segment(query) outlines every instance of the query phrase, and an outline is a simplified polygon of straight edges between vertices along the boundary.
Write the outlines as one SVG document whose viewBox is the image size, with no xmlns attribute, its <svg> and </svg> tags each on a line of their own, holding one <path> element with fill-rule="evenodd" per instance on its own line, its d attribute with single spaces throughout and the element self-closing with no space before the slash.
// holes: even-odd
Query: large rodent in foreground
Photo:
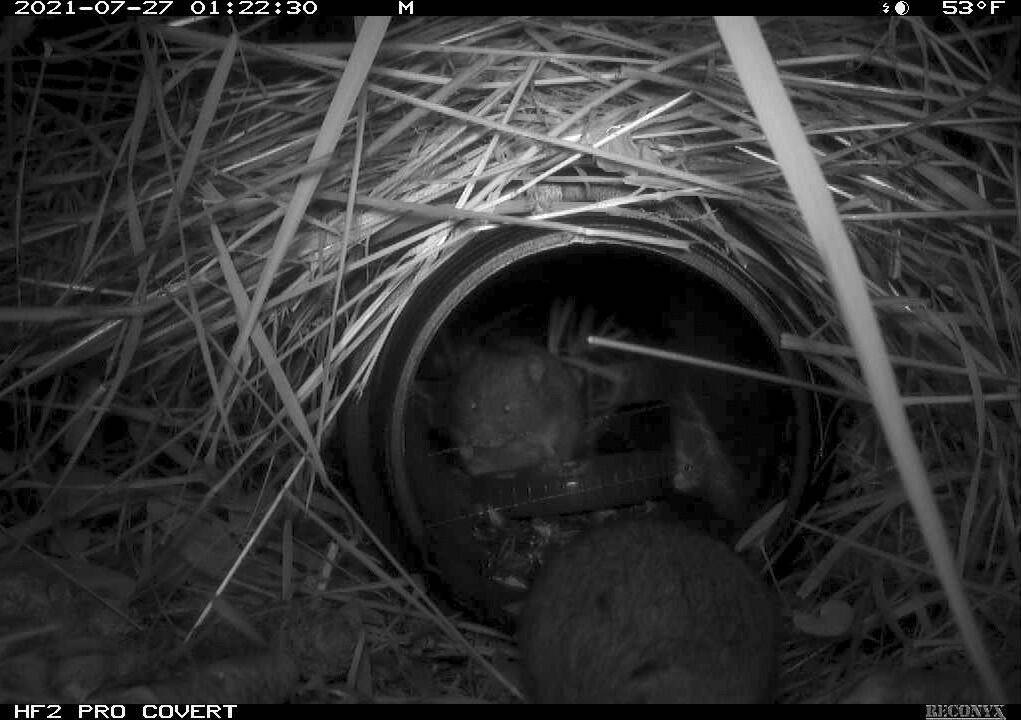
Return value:
<svg viewBox="0 0 1021 720">
<path fill-rule="evenodd" d="M 554 553 L 535 580 L 519 621 L 519 640 L 530 699 L 543 703 L 716 703 L 769 702 L 776 674 L 778 614 L 769 590 L 726 545 L 680 523 L 646 519 L 601 525 Z"/>
<path fill-rule="evenodd" d="M 576 451 L 583 431 L 584 417 L 580 388 L 561 360 L 538 345 L 521 341 L 482 348 L 472 358 L 455 382 L 452 399 L 451 433 L 465 467 L 471 475 L 498 472 L 509 472 L 544 463 L 570 460 Z"/>
</svg>

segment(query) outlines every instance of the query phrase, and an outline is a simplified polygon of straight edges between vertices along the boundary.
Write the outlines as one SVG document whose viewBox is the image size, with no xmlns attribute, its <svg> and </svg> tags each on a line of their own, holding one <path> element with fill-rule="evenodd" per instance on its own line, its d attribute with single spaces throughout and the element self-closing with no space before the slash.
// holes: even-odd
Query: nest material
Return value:
<svg viewBox="0 0 1021 720">
<path fill-rule="evenodd" d="M 348 116 L 337 112 L 338 79 L 365 59 L 353 42 L 274 44 L 218 33 L 212 27 L 139 21 L 57 36 L 46 27 L 9 26 L 0 40 L 6 74 L 0 278 L 2 445 L 2 549 L 25 543 L 52 557 L 81 553 L 138 581 L 136 590 L 185 588 L 181 573 L 209 599 L 219 583 L 240 608 L 259 598 L 338 586 L 375 609 L 360 617 L 372 647 L 399 646 L 416 659 L 445 658 L 453 647 L 482 661 L 443 685 L 443 692 L 496 698 L 490 634 L 473 627 L 467 638 L 370 543 L 343 498 L 330 488 L 319 452 L 343 401 L 363 388 L 393 317 L 438 259 L 494 226 L 517 225 L 591 235 L 575 217 L 587 212 L 652 214 L 675 225 L 679 243 L 707 236 L 731 262 L 760 267 L 804 332 L 782 339 L 848 398 L 867 399 L 858 364 L 824 268 L 710 19 L 456 18 L 417 20 L 390 28 L 362 85 L 347 88 Z M 969 595 L 994 656 L 1018 656 L 1019 376 L 1018 121 L 1017 28 L 995 19 L 954 25 L 904 18 L 769 19 L 762 29 L 856 253 Z M 855 403 L 826 433 L 840 433 L 834 475 L 819 476 L 819 504 L 802 521 L 802 570 L 780 579 L 798 627 L 785 652 L 784 699 L 828 698 L 877 657 L 921 665 L 960 659 L 960 642 L 920 533 L 867 404 Z M 441 691 L 401 665 L 372 676 L 355 650 L 346 677 L 366 694 L 433 696 Z M 728 233 L 713 211 L 724 204 L 776 250 L 765 258 Z M 817 622 L 827 599 L 854 607 L 852 627 Z M 421 628 L 432 628 L 444 651 L 414 640 Z M 417 630 L 403 634 L 387 618 L 419 618 Z M 310 161 L 310 151 L 332 135 L 340 141 Z"/>
</svg>

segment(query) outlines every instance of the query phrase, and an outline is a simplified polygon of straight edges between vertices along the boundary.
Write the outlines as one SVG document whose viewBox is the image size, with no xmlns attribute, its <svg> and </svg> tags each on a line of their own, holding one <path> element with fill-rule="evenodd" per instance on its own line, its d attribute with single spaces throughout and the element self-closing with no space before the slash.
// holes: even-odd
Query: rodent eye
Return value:
<svg viewBox="0 0 1021 720">
<path fill-rule="evenodd" d="M 503 406 L 503 412 L 508 415 L 511 411 L 511 405 L 508 403 Z"/>
</svg>

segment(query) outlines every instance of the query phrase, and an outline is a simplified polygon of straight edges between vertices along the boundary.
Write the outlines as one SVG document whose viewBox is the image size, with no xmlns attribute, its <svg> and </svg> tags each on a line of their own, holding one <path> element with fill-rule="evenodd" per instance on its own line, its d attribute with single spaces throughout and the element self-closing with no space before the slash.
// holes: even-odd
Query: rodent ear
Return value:
<svg viewBox="0 0 1021 720">
<path fill-rule="evenodd" d="M 546 368 L 545 363 L 542 357 L 538 355 L 531 355 L 528 360 L 527 367 L 527 373 L 530 380 L 535 384 L 540 383 L 544 377 Z"/>
</svg>

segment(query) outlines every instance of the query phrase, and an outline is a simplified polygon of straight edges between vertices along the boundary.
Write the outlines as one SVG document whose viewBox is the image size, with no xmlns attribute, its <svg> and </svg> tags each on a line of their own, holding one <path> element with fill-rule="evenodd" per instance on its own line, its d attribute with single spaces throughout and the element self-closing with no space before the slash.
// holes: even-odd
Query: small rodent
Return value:
<svg viewBox="0 0 1021 720">
<path fill-rule="evenodd" d="M 652 703 L 769 702 L 776 674 L 778 614 L 768 589 L 726 545 L 677 522 L 641 519 L 603 525 L 591 530 L 552 555 L 534 582 L 522 612 L 518 634 L 527 689 L 532 700 L 543 703 Z"/>
<path fill-rule="evenodd" d="M 705 499 L 720 516 L 738 527 L 742 525 L 749 501 L 747 489 L 741 487 L 742 477 L 723 448 L 719 438 L 707 418 L 690 393 L 685 391 L 671 405 L 671 431 L 675 465 L 671 480 L 672 489 Z"/>
<path fill-rule="evenodd" d="M 578 384 L 561 360 L 538 345 L 522 342 L 480 348 L 458 377 L 453 388 L 451 432 L 466 470 L 472 475 L 514 471 L 548 462 L 566 461 L 572 459 L 578 447 L 584 424 L 584 413 Z"/>
</svg>

